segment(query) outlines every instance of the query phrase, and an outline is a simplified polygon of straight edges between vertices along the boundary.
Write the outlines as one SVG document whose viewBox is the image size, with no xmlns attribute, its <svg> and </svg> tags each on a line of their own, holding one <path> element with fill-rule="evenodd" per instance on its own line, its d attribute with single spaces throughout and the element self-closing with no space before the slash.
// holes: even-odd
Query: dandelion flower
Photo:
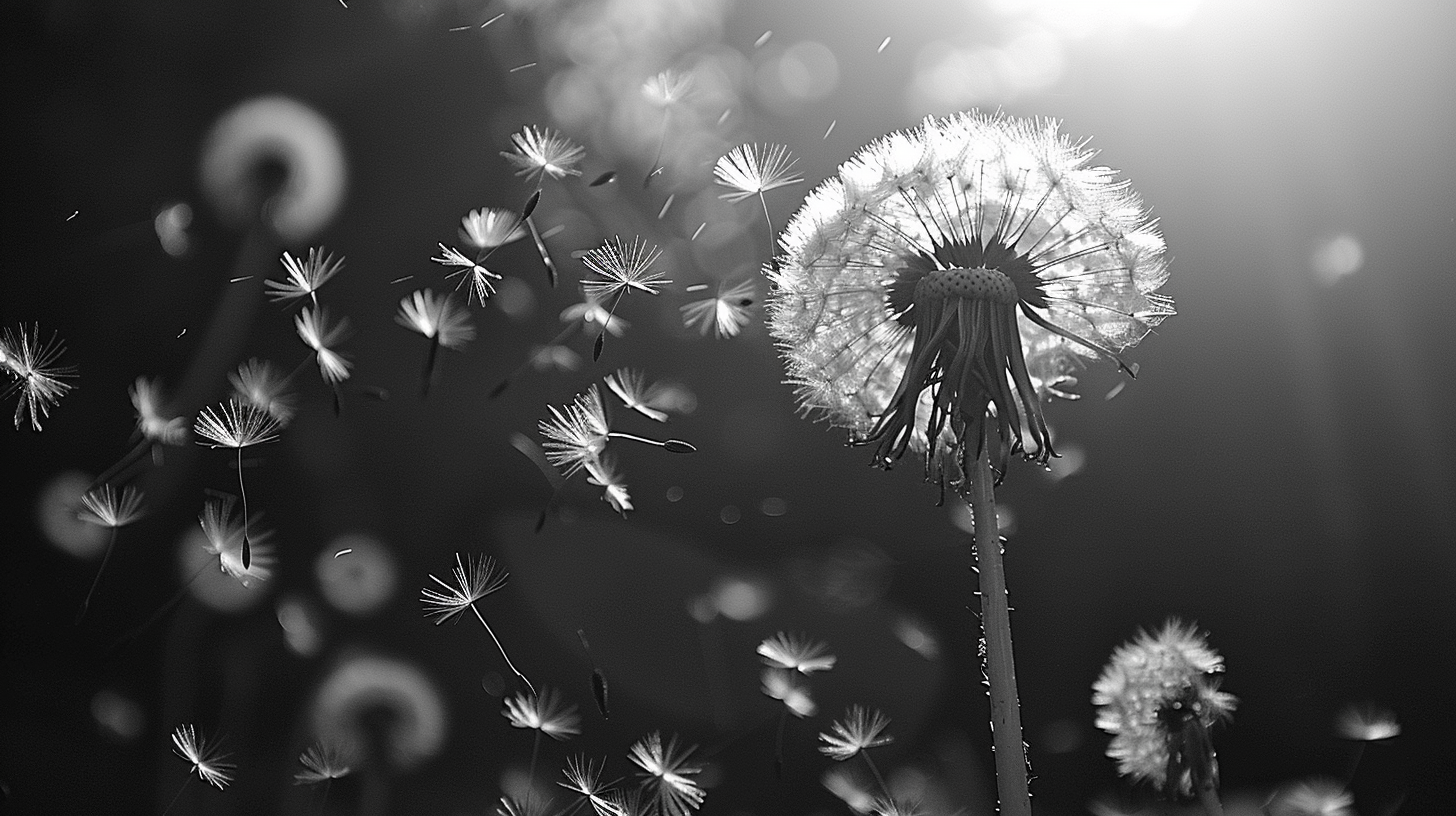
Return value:
<svg viewBox="0 0 1456 816">
<path fill-rule="evenodd" d="M 178 445 L 184 440 L 188 432 L 186 418 L 181 416 L 169 417 L 164 414 L 161 408 L 162 401 L 161 388 L 159 381 L 139 376 L 129 390 L 130 399 L 136 413 L 137 427 L 144 440 L 157 444 Z"/>
<path fill-rule="evenodd" d="M 728 188 L 729 192 L 721 194 L 720 198 L 736 203 L 750 197 L 802 182 L 803 178 L 792 172 L 793 165 L 798 161 L 790 156 L 786 146 L 771 144 L 746 144 L 735 148 L 720 158 L 715 165 L 714 172 L 717 183 Z"/>
<path fill-rule="evenodd" d="M 428 577 L 443 588 L 444 592 L 427 586 L 422 590 L 421 599 L 425 616 L 434 618 L 436 626 L 461 616 L 468 610 L 473 612 L 497 646 L 507 664 L 534 694 L 535 690 L 528 679 L 513 664 L 500 641 L 480 611 L 474 606 L 476 602 L 502 588 L 506 583 L 508 575 L 491 556 L 472 556 L 466 561 L 456 554 L 456 566 L 451 570 L 456 584 L 452 586 L 432 574 Z"/>
<path fill-rule="evenodd" d="M 526 126 L 522 131 L 511 136 L 513 150 L 500 154 L 518 169 L 516 175 L 536 179 L 539 183 L 547 175 L 558 179 L 582 175 L 576 167 L 585 155 L 584 149 L 551 129 Z"/>
<path fill-rule="evenodd" d="M 1022 449 L 1022 426 L 1028 429 L 1039 463 L 1054 455 L 1040 400 L 1074 381 L 1071 374 L 1084 356 L 1116 357 L 1173 312 L 1170 298 L 1154 293 L 1168 278 L 1162 239 L 1134 193 L 1107 168 L 1087 166 L 1094 154 L 1058 133 L 1056 124 L 965 112 L 882 138 L 862 150 L 809 195 L 782 235 L 783 254 L 770 297 L 769 322 L 803 406 L 848 429 L 854 444 L 875 444 L 873 463 L 888 467 L 909 445 L 927 454 L 927 469 L 965 467 L 979 452 L 982 431 L 992 426 L 990 461 L 1002 467 L 1010 453 Z"/>
<path fill-rule="evenodd" d="M 288 276 L 284 281 L 266 280 L 265 285 L 268 296 L 275 301 L 288 301 L 308 296 L 316 308 L 318 304 L 316 291 L 342 269 L 344 264 L 343 258 L 336 259 L 321 247 L 309 249 L 305 260 L 301 261 L 286 251 L 280 260 Z"/>
<path fill-rule="evenodd" d="M 815 671 L 828 670 L 834 666 L 837 659 L 834 655 L 826 654 L 828 646 L 825 642 L 811 640 L 807 636 L 790 634 L 780 632 L 760 643 L 756 651 L 767 665 L 798 672 L 806 675 Z"/>
<path fill-rule="evenodd" d="M 221 498 L 208 498 L 198 519 L 206 541 L 204 548 L 218 559 L 219 570 L 235 578 L 243 587 L 251 587 L 254 580 L 265 581 L 271 577 L 276 560 L 270 540 L 273 531 L 251 531 L 248 538 L 250 551 L 249 562 L 245 565 L 242 558 L 243 544 L 246 529 L 242 518 L 233 516 L 235 497 L 228 496 Z M 248 520 L 256 525 L 257 517 Z"/>
<path fill-rule="evenodd" d="M 756 284 L 750 279 L 736 284 L 719 283 L 716 294 L 712 297 L 693 301 L 680 307 L 685 327 L 690 329 L 695 328 L 705 337 L 712 330 L 717 338 L 733 338 L 751 321 L 749 309 L 755 301 Z"/>
<path fill-rule="evenodd" d="M 33 324 L 28 330 L 22 325 L 14 329 L 7 328 L 0 335 L 0 369 L 16 381 L 0 389 L 0 397 L 6 398 L 19 392 L 13 425 L 18 429 L 27 416 L 32 429 L 38 432 L 42 430 L 41 419 L 47 417 L 50 409 L 74 387 L 62 380 L 75 376 L 74 367 L 55 365 L 66 348 L 64 343 L 53 334 L 49 340 L 41 342 L 39 324 Z"/>
<path fill-rule="evenodd" d="M 846 716 L 843 720 L 833 722 L 831 728 L 834 733 L 820 733 L 819 738 L 824 743 L 818 750 L 837 761 L 847 760 L 868 749 L 890 744 L 894 738 L 882 733 L 891 721 L 877 710 L 868 710 L 858 705 L 853 705 L 848 708 Z"/>
<path fill-rule="evenodd" d="M 295 319 L 295 324 L 299 337 L 315 353 L 322 377 L 328 383 L 335 386 L 349 377 L 352 364 L 331 348 L 348 334 L 348 318 L 341 318 L 338 323 L 331 325 L 327 311 L 324 307 L 311 308 L 305 307 Z"/>
<path fill-rule="evenodd" d="M 454 248 L 440 243 L 441 256 L 430 259 L 435 262 L 450 267 L 457 267 L 458 271 L 447 274 L 446 279 L 460 275 L 466 275 L 461 284 L 469 282 L 471 286 L 470 292 L 479 303 L 483 304 L 490 295 L 494 294 L 495 290 L 491 280 L 501 280 L 502 276 L 491 271 Z"/>
<path fill-rule="evenodd" d="M 473 210 L 462 217 L 459 232 L 460 241 L 470 246 L 479 252 L 489 251 L 525 237 L 527 232 L 523 225 L 523 218 L 517 213 L 499 208 L 485 207 Z"/>
<path fill-rule="evenodd" d="M 287 391 L 287 378 L 280 376 L 272 363 L 252 358 L 227 375 L 233 387 L 235 401 L 262 412 L 273 419 L 279 428 L 286 426 L 296 412 L 296 396 Z"/>
<path fill-rule="evenodd" d="M 1096 725 L 1113 736 L 1106 754 L 1117 761 L 1120 774 L 1149 782 L 1168 793 L 1186 796 L 1214 791 L 1217 786 L 1217 765 L 1209 731 L 1215 723 L 1230 719 L 1237 701 L 1232 695 L 1219 691 L 1213 675 L 1223 671 L 1223 661 L 1193 626 L 1171 619 L 1154 635 L 1142 631 L 1134 641 L 1118 647 L 1094 687 L 1093 703 L 1098 707 Z"/>
<path fill-rule="evenodd" d="M 347 752 L 337 742 L 321 742 L 306 749 L 298 758 L 304 770 L 294 774 L 295 784 L 315 784 L 321 782 L 327 782 L 347 776 L 352 772 L 352 763 Z"/>
<path fill-rule="evenodd" d="M 544 687 L 540 693 L 522 693 L 506 698 L 503 714 L 514 728 L 537 730 L 558 741 L 580 734 L 580 718 L 575 705 L 563 703 L 557 690 Z"/>
<path fill-rule="evenodd" d="M 632 745 L 630 751 L 630 760 L 642 768 L 646 786 L 650 787 L 659 813 L 665 816 L 685 816 L 699 807 L 705 798 L 705 792 L 691 777 L 700 772 L 702 768 L 687 764 L 694 748 L 679 751 L 676 737 L 671 738 L 665 747 L 660 732 L 652 732 Z"/>
<path fill-rule="evenodd" d="M 210 745 L 194 728 L 191 724 L 181 724 L 171 733 L 175 753 L 191 764 L 191 771 L 197 773 L 200 779 L 222 790 L 233 780 L 232 773 L 236 766 L 224 761 L 228 755 L 219 753 L 215 745 Z"/>
</svg>

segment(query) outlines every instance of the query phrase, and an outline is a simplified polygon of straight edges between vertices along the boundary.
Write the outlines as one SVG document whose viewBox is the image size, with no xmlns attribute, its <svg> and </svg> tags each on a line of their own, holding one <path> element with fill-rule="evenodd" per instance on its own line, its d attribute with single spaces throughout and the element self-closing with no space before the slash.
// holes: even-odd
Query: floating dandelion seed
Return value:
<svg viewBox="0 0 1456 816">
<path fill-rule="evenodd" d="M 521 693 L 505 699 L 503 714 L 514 728 L 535 730 L 559 741 L 563 741 L 580 733 L 580 717 L 574 704 L 563 703 L 557 690 L 544 687 L 540 693 Z"/>
<path fill-rule="evenodd" d="M 279 376 L 272 363 L 252 358 L 228 375 L 233 391 L 234 400 L 264 413 L 271 417 L 280 428 L 285 427 L 296 412 L 296 396 L 287 391 L 287 378 Z"/>
<path fill-rule="evenodd" d="M 620 515 L 625 516 L 627 512 L 633 509 L 627 485 L 618 474 L 614 461 L 610 455 L 604 455 L 598 459 L 586 464 L 588 475 L 587 482 L 604 488 L 603 499 Z"/>
<path fill-rule="evenodd" d="M 294 774 L 295 784 L 315 784 L 345 777 L 352 772 L 352 761 L 349 756 L 350 752 L 346 751 L 336 743 L 324 742 L 309 747 L 298 758 L 304 770 Z"/>
<path fill-rule="evenodd" d="M 716 296 L 691 302 L 680 307 L 685 327 L 691 329 L 696 328 L 704 337 L 712 330 L 718 339 L 736 337 L 751 321 L 749 309 L 754 304 L 756 295 L 756 283 L 751 279 L 730 285 L 725 282 L 719 282 Z"/>
<path fill-rule="evenodd" d="M 516 175 L 536 180 L 538 187 L 546 175 L 557 179 L 581 175 L 577 167 L 585 155 L 585 150 L 565 137 L 548 128 L 526 126 L 522 131 L 511 136 L 513 150 L 500 154 L 518 169 Z"/>
<path fill-rule="evenodd" d="M 204 408 L 196 419 L 193 430 L 196 435 L 208 441 L 198 441 L 213 448 L 226 447 L 236 449 L 236 466 L 243 505 L 243 530 L 241 550 L 241 564 L 245 570 L 251 566 L 251 545 L 248 535 L 248 511 L 241 456 L 243 448 L 275 440 L 280 426 L 274 416 L 251 406 L 230 399 L 219 412 L 211 407 Z"/>
<path fill-rule="evenodd" d="M 437 625 L 462 616 L 467 609 L 475 614 L 494 641 L 510 669 L 521 679 L 534 695 L 535 690 L 531 683 L 513 664 L 493 630 L 475 605 L 477 601 L 502 588 L 509 577 L 490 556 L 472 556 L 466 561 L 456 554 L 456 565 L 452 570 L 455 587 L 431 574 L 429 578 L 444 588 L 444 592 L 428 587 L 422 590 L 421 599 L 426 617 L 433 617 Z"/>
<path fill-rule="evenodd" d="M 642 92 L 648 101 L 662 109 L 659 137 L 651 166 L 643 181 L 644 189 L 648 186 L 652 178 L 662 172 L 661 157 L 668 128 L 668 121 L 672 108 L 679 103 L 690 93 L 692 86 L 692 75 L 670 70 L 665 70 L 648 79 L 642 86 Z"/>
<path fill-rule="evenodd" d="M 518 213 L 499 208 L 486 207 L 473 210 L 462 217 L 459 235 L 461 242 L 470 246 L 479 252 L 488 251 L 524 238 L 528 234 L 523 225 L 523 220 Z"/>
<path fill-rule="evenodd" d="M 769 253 L 772 263 L 777 264 L 774 246 L 773 223 L 764 196 L 765 192 L 803 182 L 803 178 L 791 172 L 796 159 L 792 158 L 785 146 L 768 144 L 760 145 L 746 144 L 733 149 L 718 160 L 714 168 L 717 183 L 729 188 L 730 192 L 721 194 L 720 198 L 736 203 L 754 195 L 759 199 L 769 233 Z"/>
<path fill-rule="evenodd" d="M 234 578 L 245 588 L 252 586 L 253 581 L 267 581 L 271 576 L 276 559 L 273 555 L 273 548 L 269 541 L 273 531 L 252 531 L 246 535 L 251 554 L 248 563 L 244 564 L 242 556 L 246 528 L 243 519 L 233 515 L 234 497 L 227 496 L 220 498 L 211 498 L 206 501 L 199 516 L 199 523 L 204 535 L 206 551 L 218 558 L 219 569 Z M 248 520 L 250 524 L 257 524 L 257 515 Z"/>
<path fill-rule="evenodd" d="M 542 447 L 549 462 L 562 471 L 562 475 L 568 478 L 591 462 L 596 461 L 604 451 L 610 434 L 599 391 L 594 384 L 587 391 L 577 395 L 573 402 L 562 411 L 553 406 L 547 406 L 552 418 L 538 422 L 538 430 L 545 439 Z"/>
<path fill-rule="evenodd" d="M 336 259 L 321 247 L 308 249 L 306 260 L 301 261 L 285 251 L 280 261 L 288 274 L 284 281 L 266 280 L 265 285 L 268 296 L 275 301 L 288 301 L 308 296 L 315 308 L 319 307 L 316 291 L 344 267 L 344 258 Z"/>
<path fill-rule="evenodd" d="M 192 724 L 181 724 L 171 733 L 175 753 L 191 764 L 191 772 L 195 772 L 199 778 L 221 790 L 225 788 L 233 779 L 232 772 L 237 768 L 234 764 L 226 762 L 227 755 L 219 753 L 215 745 L 210 745 L 202 735 L 196 732 Z"/>
<path fill-rule="evenodd" d="M 84 617 L 112 554 L 117 537 L 117 530 L 138 520 L 145 515 L 144 494 L 138 489 L 129 485 L 125 486 L 119 494 L 111 485 L 107 484 L 88 491 L 81 498 L 82 510 L 76 515 L 82 521 L 109 529 L 108 542 L 100 565 L 91 585 L 78 610 L 75 620 L 78 625 Z"/>
<path fill-rule="evenodd" d="M 814 715 L 817 711 L 817 706 L 809 694 L 807 686 L 791 671 L 781 668 L 770 667 L 763 670 L 761 677 L 761 692 L 767 696 L 784 703 L 786 711 L 793 713 L 796 717 L 803 718 Z"/>
<path fill-rule="evenodd" d="M 827 654 L 828 644 L 810 639 L 804 635 L 780 632 L 760 643 L 756 650 L 766 665 L 798 672 L 806 675 L 816 671 L 822 671 L 832 669 L 837 660 L 836 656 Z"/>
<path fill-rule="evenodd" d="M 643 372 L 622 368 L 604 377 L 604 381 L 610 390 L 630 409 L 658 422 L 667 422 L 668 414 L 655 406 L 656 399 L 665 391 L 659 384 L 649 385 Z"/>
<path fill-rule="evenodd" d="M 1198 796 L 1206 802 L 1216 802 L 1218 773 L 1210 732 L 1214 724 L 1231 719 L 1237 698 L 1219 690 L 1214 675 L 1223 671 L 1223 661 L 1193 626 L 1171 619 L 1154 635 L 1142 631 L 1134 641 L 1118 647 L 1093 688 L 1098 727 L 1114 735 L 1105 753 L 1117 761 L 1120 774 L 1151 783 L 1170 795 Z"/>
<path fill-rule="evenodd" d="M 662 277 L 662 273 L 651 268 L 662 252 L 656 247 L 649 245 L 639 237 L 627 244 L 618 237 L 604 243 L 581 257 L 583 264 L 599 277 L 581 281 L 582 288 L 587 297 L 602 301 L 612 297 L 607 319 L 609 323 L 621 298 L 633 290 L 657 296 L 659 287 L 673 282 Z M 599 359 L 606 333 L 605 322 L 593 349 L 593 360 Z"/>
<path fill-rule="evenodd" d="M 73 386 L 62 381 L 75 376 L 75 367 L 55 365 L 66 348 L 54 333 L 48 340 L 41 342 L 39 324 L 32 324 L 28 330 L 23 324 L 15 328 L 7 328 L 0 335 L 0 368 L 16 381 L 0 389 L 0 398 L 8 398 L 13 394 L 19 393 L 14 419 L 14 428 L 19 429 L 23 420 L 28 417 L 32 430 L 42 431 L 41 419 L 47 417 L 50 410 Z"/>
<path fill-rule="evenodd" d="M 313 308 L 305 307 L 295 319 L 295 325 L 299 336 L 308 347 L 313 350 L 323 379 L 334 388 L 337 408 L 338 384 L 349 378 L 352 364 L 331 347 L 348 336 L 348 318 L 341 318 L 336 324 L 330 325 L 327 309 L 323 307 Z"/>
<path fill-rule="evenodd" d="M 877 710 L 868 710 L 858 705 L 853 705 L 848 708 L 845 719 L 831 723 L 832 734 L 822 733 L 818 736 L 824 744 L 820 746 L 820 751 L 836 761 L 847 760 L 862 752 L 891 743 L 894 738 L 882 733 L 891 721 Z"/>
<path fill-rule="evenodd" d="M 430 340 L 422 381 L 422 393 L 427 395 L 434 372 L 438 351 L 441 347 L 449 349 L 459 350 L 476 335 L 468 309 L 461 306 L 446 295 L 435 295 L 430 289 L 416 291 L 402 300 L 396 318 L 396 322 L 424 336 Z"/>
<path fill-rule="evenodd" d="M 627 816 L 626 812 L 612 799 L 611 784 L 601 784 L 600 779 L 604 761 L 592 761 L 583 756 L 568 757 L 563 773 L 567 781 L 556 784 L 577 794 L 590 804 L 596 816 Z"/>
<path fill-rule="evenodd" d="M 476 261 L 468 257 L 455 248 L 439 243 L 441 255 L 430 260 L 448 267 L 455 267 L 459 270 L 446 275 L 447 279 L 459 275 L 463 276 L 456 290 L 467 283 L 471 286 L 470 292 L 481 305 L 491 295 L 496 292 L 490 280 L 501 280 L 502 276 L 489 270 Z"/>
<path fill-rule="evenodd" d="M 1336 717 L 1335 734 L 1340 738 L 1353 741 L 1366 742 L 1389 740 L 1400 735 L 1402 728 L 1394 712 L 1388 709 L 1372 704 L 1350 705 L 1342 709 Z"/>
<path fill-rule="evenodd" d="M 644 784 L 650 789 L 658 812 L 664 816 L 684 816 L 698 809 L 705 797 L 705 792 L 691 777 L 699 773 L 702 767 L 689 765 L 688 760 L 695 749 L 691 747 L 679 752 L 677 738 L 673 736 L 664 747 L 660 732 L 652 732 L 631 746 L 629 759 L 643 769 Z"/>
</svg>

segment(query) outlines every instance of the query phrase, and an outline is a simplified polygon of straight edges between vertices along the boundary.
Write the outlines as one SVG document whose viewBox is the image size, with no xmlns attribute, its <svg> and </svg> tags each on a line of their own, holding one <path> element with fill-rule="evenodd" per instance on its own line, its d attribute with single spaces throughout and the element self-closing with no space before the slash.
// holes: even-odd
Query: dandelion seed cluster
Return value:
<svg viewBox="0 0 1456 816">
<path fill-rule="evenodd" d="M 1163 241 L 1134 193 L 1107 168 L 1089 166 L 1093 153 L 1059 134 L 1055 123 L 965 112 L 884 137 L 861 150 L 807 197 L 784 231 L 768 307 L 769 323 L 803 408 L 849 430 L 851 442 L 875 446 L 874 463 L 888 468 L 909 446 L 927 455 L 927 474 L 958 478 L 978 452 L 983 431 L 990 431 L 992 462 L 1002 469 L 1030 434 L 1030 457 L 1043 462 L 1054 453 L 1040 402 L 1075 383 L 1074 373 L 1085 356 L 1116 357 L 1173 312 L 1170 299 L 1155 292 L 1168 278 Z"/>
</svg>

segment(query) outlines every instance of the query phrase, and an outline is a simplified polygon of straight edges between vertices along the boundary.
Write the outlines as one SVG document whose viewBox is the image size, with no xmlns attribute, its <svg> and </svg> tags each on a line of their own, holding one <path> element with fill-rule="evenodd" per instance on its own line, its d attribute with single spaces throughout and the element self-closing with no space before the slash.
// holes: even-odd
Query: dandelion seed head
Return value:
<svg viewBox="0 0 1456 816">
<path fill-rule="evenodd" d="M 717 183 L 728 188 L 729 192 L 719 195 L 724 199 L 735 203 L 756 195 L 802 182 L 803 178 L 791 171 L 797 160 L 791 157 L 786 146 L 773 144 L 745 144 L 731 150 L 717 161 L 713 170 Z"/>
<path fill-rule="evenodd" d="M 138 489 L 130 485 L 125 486 L 119 493 L 109 484 L 105 484 L 85 493 L 81 499 L 82 509 L 77 516 L 83 521 L 103 527 L 118 528 L 131 524 L 145 515 L 144 494 Z"/>
<path fill-rule="evenodd" d="M 1356 741 L 1378 741 L 1392 739 L 1400 735 L 1402 728 L 1394 712 L 1383 707 L 1371 704 L 1345 706 L 1336 717 L 1335 732 L 1340 738 Z"/>
<path fill-rule="evenodd" d="M 617 236 L 582 256 L 583 265 L 600 277 L 580 281 L 586 296 L 602 301 L 634 290 L 653 295 L 658 294 L 659 287 L 673 283 L 662 278 L 663 273 L 650 269 L 662 251 L 638 237 L 627 243 Z"/>
<path fill-rule="evenodd" d="M 415 664 L 394 658 L 365 653 L 346 656 L 322 681 L 311 705 L 310 719 L 314 732 L 321 741 L 361 747 L 378 744 L 378 725 L 386 724 L 381 747 L 383 755 L 368 757 L 376 761 L 386 760 L 394 770 L 409 770 L 438 754 L 445 742 L 449 722 L 444 698 L 435 683 Z"/>
<path fill-rule="evenodd" d="M 1023 450 L 1023 425 L 1030 435 L 1028 456 L 1043 464 L 1052 453 L 1041 400 L 1059 394 L 1086 357 L 1116 357 L 1173 312 L 1171 299 L 1155 292 L 1168 278 L 1163 242 L 1136 195 L 1107 168 L 1088 166 L 1094 153 L 1058 133 L 1056 124 L 972 112 L 934 120 L 869 144 L 808 195 L 779 238 L 783 249 L 768 303 L 769 324 L 803 408 L 849 430 L 852 442 L 875 445 L 873 463 L 887 467 L 911 447 L 926 454 L 928 475 L 959 477 L 989 431 L 992 464 L 1003 470 L 1009 454 Z"/>
<path fill-rule="evenodd" d="M 473 210 L 462 217 L 459 232 L 460 241 L 479 251 L 489 250 L 508 244 L 525 237 L 528 233 L 519 214 L 502 208 L 486 207 Z"/>
<path fill-rule="evenodd" d="M 564 703 L 558 690 L 543 687 L 538 695 L 526 691 L 505 699 L 503 714 L 514 728 L 537 730 L 558 741 L 580 734 L 580 717 L 574 704 Z"/>
<path fill-rule="evenodd" d="M 513 150 L 500 154 L 518 169 L 516 175 L 539 180 L 547 175 L 559 179 L 569 176 L 581 176 L 577 166 L 585 156 L 585 150 L 565 137 L 548 128 L 526 126 L 522 131 L 511 136 Z"/>
<path fill-rule="evenodd" d="M 228 755 L 221 753 L 189 724 L 181 724 L 171 733 L 175 753 L 191 764 L 191 771 L 197 773 L 199 778 L 221 790 L 231 783 L 236 766 L 226 761 Z"/>
<path fill-rule="evenodd" d="M 16 381 L 0 389 L 0 396 L 7 397 L 19 393 L 13 424 L 17 430 L 27 418 L 31 427 L 36 432 L 42 431 L 41 420 L 48 416 L 50 410 L 73 386 L 63 381 L 75 376 L 75 367 L 56 365 L 66 345 L 53 334 L 48 340 L 41 341 L 39 324 L 32 324 L 28 329 L 23 324 L 15 328 L 7 328 L 0 335 L 0 370 Z"/>
<path fill-rule="evenodd" d="M 469 311 L 446 295 L 437 295 L 428 289 L 416 291 L 402 300 L 396 318 L 396 322 L 426 337 L 435 339 L 441 347 L 459 350 L 476 335 Z"/>
<path fill-rule="evenodd" d="M 286 301 L 314 295 L 322 286 L 344 267 L 344 258 L 336 258 L 321 247 L 309 248 L 305 260 L 301 260 L 284 251 L 281 262 L 288 276 L 283 281 L 267 280 L 265 286 L 268 296 L 275 301 Z"/>
<path fill-rule="evenodd" d="M 1168 792 L 1190 795 L 1206 782 L 1216 782 L 1217 767 L 1207 731 L 1216 723 L 1230 718 L 1237 702 L 1233 695 L 1220 691 L 1213 675 L 1223 671 L 1223 661 L 1192 625 L 1171 619 L 1156 633 L 1141 632 L 1134 641 L 1118 647 L 1093 688 L 1093 702 L 1097 707 L 1096 726 L 1114 735 L 1105 753 L 1117 761 L 1120 774 L 1149 782 Z"/>
</svg>

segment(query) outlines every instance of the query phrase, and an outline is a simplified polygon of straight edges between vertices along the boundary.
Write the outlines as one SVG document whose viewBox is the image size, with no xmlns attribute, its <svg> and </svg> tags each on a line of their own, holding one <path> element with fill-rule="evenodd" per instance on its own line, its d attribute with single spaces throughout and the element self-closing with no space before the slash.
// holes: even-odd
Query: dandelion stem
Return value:
<svg viewBox="0 0 1456 816">
<path fill-rule="evenodd" d="M 438 331 L 430 337 L 430 345 L 428 351 L 423 373 L 422 390 L 422 398 L 428 397 L 431 383 L 437 359 L 438 351 L 440 346 L 439 339 Z"/>
<path fill-rule="evenodd" d="M 117 527 L 111 527 L 107 545 L 102 561 L 91 586 L 78 611 L 75 620 L 75 625 L 79 625 L 87 613 L 90 603 L 112 554 L 117 535 Z"/>
<path fill-rule="evenodd" d="M 184 780 L 177 792 L 162 813 L 162 816 L 165 816 L 177 802 L 190 781 L 191 777 L 190 773 Z"/>
<path fill-rule="evenodd" d="M 533 745 L 528 773 L 525 814 L 531 814 L 531 800 L 535 785 L 535 773 L 538 757 L 541 735 L 541 729 L 534 729 Z"/>
<path fill-rule="evenodd" d="M 114 642 L 107 651 L 108 657 L 123 646 L 132 641 L 148 628 L 160 620 L 164 615 L 184 598 L 188 588 L 213 561 L 209 559 L 203 562 L 199 567 L 168 601 L 156 610 L 148 619 Z"/>
<path fill-rule="evenodd" d="M 482 615 L 472 602 L 470 607 L 492 638 L 505 661 L 514 674 L 524 682 L 532 694 L 536 695 L 536 690 L 527 677 L 519 671 L 510 659 L 500 641 Z"/>
<path fill-rule="evenodd" d="M 237 455 L 236 465 L 238 473 L 240 492 L 242 499 L 242 524 L 243 522 L 241 553 L 241 560 L 244 570 L 250 569 L 251 557 L 250 541 L 248 533 L 248 508 L 242 468 L 242 446 L 236 447 Z"/>
<path fill-rule="evenodd" d="M 885 782 L 875 763 L 869 755 L 867 750 L 861 750 L 860 754 L 864 759 L 871 771 L 878 784 L 881 791 L 887 799 L 892 797 Z"/>
<path fill-rule="evenodd" d="M 1015 675 L 1006 584 L 994 496 L 994 479 L 989 458 L 993 449 L 988 438 L 989 423 L 984 423 L 977 456 L 965 496 L 973 515 L 975 569 L 979 576 L 985 655 L 985 671 L 989 687 L 993 741 L 1000 810 L 1004 816 L 1031 816 L 1030 794 Z"/>
<path fill-rule="evenodd" d="M 757 198 L 759 198 L 765 218 L 768 235 L 769 253 L 771 268 L 777 272 L 777 266 L 776 255 L 774 245 L 774 230 L 772 222 L 763 192 L 759 190 Z"/>
<path fill-rule="evenodd" d="M 788 708 L 786 705 L 781 707 L 775 742 L 775 766 L 778 778 L 782 779 L 785 768 L 785 763 L 783 747 L 788 716 Z"/>
</svg>

